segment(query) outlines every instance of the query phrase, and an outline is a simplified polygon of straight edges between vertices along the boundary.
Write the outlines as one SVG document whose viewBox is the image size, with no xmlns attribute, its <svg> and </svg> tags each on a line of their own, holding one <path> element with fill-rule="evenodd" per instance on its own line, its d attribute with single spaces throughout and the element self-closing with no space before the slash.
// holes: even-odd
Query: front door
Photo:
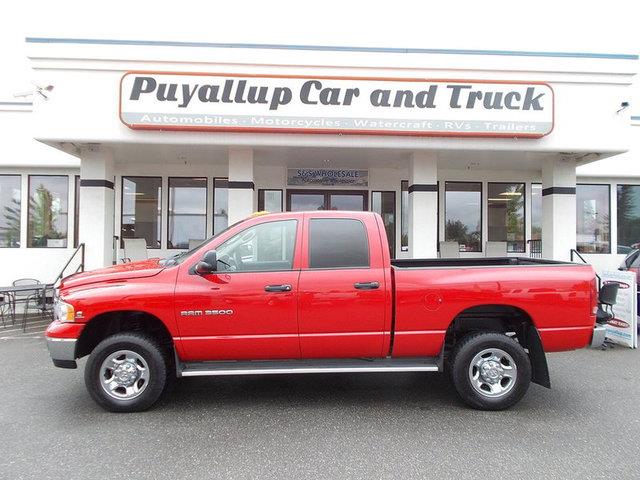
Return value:
<svg viewBox="0 0 640 480">
<path fill-rule="evenodd" d="M 313 190 L 287 190 L 287 211 L 313 211 L 326 210 L 367 211 L 367 191 L 335 191 Z"/>
<path fill-rule="evenodd" d="M 297 294 L 299 271 L 294 254 L 301 226 L 295 218 L 286 220 L 266 221 L 246 228 L 216 247 L 219 260 L 216 273 L 205 275 L 196 275 L 192 268 L 181 268 L 176 286 L 175 307 L 185 361 L 238 359 L 294 359 L 300 357 L 297 317 Z"/>
</svg>

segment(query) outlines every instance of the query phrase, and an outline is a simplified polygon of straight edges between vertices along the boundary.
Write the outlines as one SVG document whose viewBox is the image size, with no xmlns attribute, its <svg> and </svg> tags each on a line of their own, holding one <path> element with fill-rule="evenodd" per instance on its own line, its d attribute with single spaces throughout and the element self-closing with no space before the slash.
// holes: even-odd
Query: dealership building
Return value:
<svg viewBox="0 0 640 480">
<path fill-rule="evenodd" d="M 173 255 L 259 210 L 371 210 L 383 215 L 393 258 L 438 257 L 440 242 L 456 242 L 460 257 L 485 256 L 492 241 L 504 246 L 508 255 L 570 260 L 573 249 L 599 270 L 615 268 L 640 239 L 640 119 L 630 104 L 639 61 L 637 55 L 610 53 L 535 52 L 226 44 L 45 38 L 26 38 L 36 92 L 28 98 L 0 102 L 0 123 L 3 141 L 0 150 L 0 254 L 3 260 L 2 283 L 28 276 L 51 282 L 79 244 L 84 244 L 86 269 L 105 266 L 123 260 L 125 238 L 145 239 L 149 258 Z"/>
</svg>

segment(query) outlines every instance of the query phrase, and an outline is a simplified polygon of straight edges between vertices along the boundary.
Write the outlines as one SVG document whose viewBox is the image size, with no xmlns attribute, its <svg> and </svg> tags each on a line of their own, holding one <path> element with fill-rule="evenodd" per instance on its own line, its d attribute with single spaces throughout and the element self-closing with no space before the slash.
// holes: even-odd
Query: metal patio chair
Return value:
<svg viewBox="0 0 640 480">
<path fill-rule="evenodd" d="M 13 326 L 15 321 L 12 312 L 12 297 L 7 293 L 3 293 L 0 297 L 0 318 L 2 322 L 2 326 L 5 327 L 6 325 L 6 315 L 8 314 L 11 318 Z"/>
<path fill-rule="evenodd" d="M 124 250 L 124 258 L 122 259 L 124 263 L 145 260 L 149 259 L 148 258 L 146 238 L 123 238 Z"/>
<path fill-rule="evenodd" d="M 442 241 L 439 242 L 440 254 L 440 258 L 460 258 L 459 242 Z"/>
<path fill-rule="evenodd" d="M 13 292 L 12 304 L 14 317 L 14 322 L 15 320 L 16 304 L 22 303 L 24 307 L 22 318 L 22 327 L 25 332 L 29 309 L 36 308 L 40 309 L 38 306 L 39 300 L 42 296 L 41 288 L 45 288 L 39 280 L 31 278 L 24 278 L 22 279 L 18 279 L 12 282 L 13 287 L 29 287 L 33 286 L 34 290 L 17 291 Z"/>
<path fill-rule="evenodd" d="M 28 313 L 29 309 L 35 309 L 41 313 L 43 318 L 47 317 L 53 320 L 53 298 L 54 294 L 53 289 L 53 285 L 40 284 L 41 288 L 34 294 L 28 298 L 23 315 L 22 324 L 22 329 L 24 333 L 27 327 Z"/>
<path fill-rule="evenodd" d="M 507 257 L 507 242 L 499 241 L 487 241 L 485 245 L 485 257 Z"/>
</svg>

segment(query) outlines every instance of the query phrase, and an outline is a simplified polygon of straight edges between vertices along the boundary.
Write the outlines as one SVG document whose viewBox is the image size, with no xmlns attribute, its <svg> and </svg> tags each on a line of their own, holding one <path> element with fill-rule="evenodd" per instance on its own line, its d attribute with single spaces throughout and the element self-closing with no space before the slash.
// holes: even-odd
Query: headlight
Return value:
<svg viewBox="0 0 640 480">
<path fill-rule="evenodd" d="M 71 304 L 66 303 L 59 299 L 56 299 L 53 308 L 54 320 L 57 320 L 61 322 L 73 322 L 75 319 L 75 313 L 74 308 Z"/>
</svg>

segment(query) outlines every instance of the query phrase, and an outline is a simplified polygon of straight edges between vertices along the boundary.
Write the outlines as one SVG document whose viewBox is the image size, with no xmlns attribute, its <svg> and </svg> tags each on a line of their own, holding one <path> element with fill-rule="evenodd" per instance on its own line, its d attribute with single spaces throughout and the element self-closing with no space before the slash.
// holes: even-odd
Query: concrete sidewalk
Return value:
<svg viewBox="0 0 640 480">
<path fill-rule="evenodd" d="M 5 326 L 0 325 L 0 339 L 31 337 L 42 337 L 47 327 L 51 321 L 51 317 L 39 315 L 29 315 L 27 318 L 26 328 L 24 332 L 22 327 L 23 315 L 18 313 L 13 324 L 11 319 L 9 316 L 5 316 Z"/>
</svg>

